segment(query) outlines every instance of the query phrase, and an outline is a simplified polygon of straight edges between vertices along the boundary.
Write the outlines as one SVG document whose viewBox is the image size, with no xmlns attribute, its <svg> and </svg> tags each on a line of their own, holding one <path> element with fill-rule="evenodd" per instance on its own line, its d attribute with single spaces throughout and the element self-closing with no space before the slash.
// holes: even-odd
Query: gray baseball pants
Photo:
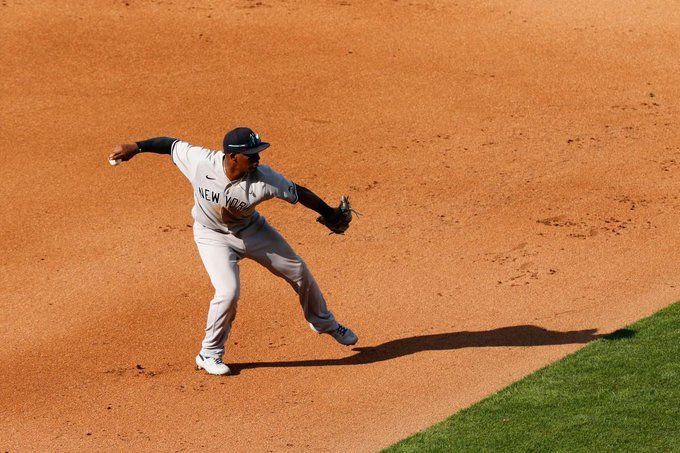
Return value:
<svg viewBox="0 0 680 453">
<path fill-rule="evenodd" d="M 261 226 L 254 225 L 237 236 L 216 231 L 195 222 L 193 227 L 194 237 L 200 255 L 215 290 L 214 298 L 210 301 L 201 355 L 211 357 L 222 357 L 225 351 L 225 344 L 235 318 L 240 289 L 239 263 L 242 258 L 250 258 L 261 264 L 274 274 L 286 280 L 296 292 L 306 320 L 319 332 L 328 332 L 336 329 L 338 324 L 333 315 L 327 308 L 325 300 L 315 280 L 304 262 L 293 250 L 287 242 L 274 228 L 265 221 Z"/>
</svg>

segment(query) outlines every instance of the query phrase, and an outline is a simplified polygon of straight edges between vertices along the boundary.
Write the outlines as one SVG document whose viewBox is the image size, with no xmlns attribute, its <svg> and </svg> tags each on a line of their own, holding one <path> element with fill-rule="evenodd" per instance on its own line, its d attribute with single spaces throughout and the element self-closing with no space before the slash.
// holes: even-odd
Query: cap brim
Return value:
<svg viewBox="0 0 680 453">
<path fill-rule="evenodd" d="M 258 153 L 264 150 L 270 146 L 270 144 L 265 142 L 261 142 L 258 146 L 250 148 L 229 148 L 227 152 L 230 152 L 247 155 L 254 154 Z"/>
</svg>

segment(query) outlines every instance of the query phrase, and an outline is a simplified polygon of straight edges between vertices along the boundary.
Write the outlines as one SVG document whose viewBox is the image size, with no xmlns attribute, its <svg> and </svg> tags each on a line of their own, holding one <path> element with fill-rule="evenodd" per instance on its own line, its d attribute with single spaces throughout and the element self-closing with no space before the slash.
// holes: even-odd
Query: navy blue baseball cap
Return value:
<svg viewBox="0 0 680 453">
<path fill-rule="evenodd" d="M 270 143 L 262 142 L 258 134 L 253 131 L 249 128 L 243 127 L 239 127 L 230 131 L 224 136 L 223 143 L 223 148 L 226 153 L 238 153 L 247 155 L 259 153 L 270 146 Z"/>
</svg>

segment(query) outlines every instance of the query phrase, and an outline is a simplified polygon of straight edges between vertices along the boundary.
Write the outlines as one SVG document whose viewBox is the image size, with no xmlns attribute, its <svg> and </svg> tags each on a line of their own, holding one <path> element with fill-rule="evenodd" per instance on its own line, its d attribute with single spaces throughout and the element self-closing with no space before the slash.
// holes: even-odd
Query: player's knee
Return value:
<svg viewBox="0 0 680 453">
<path fill-rule="evenodd" d="M 306 278 L 309 273 L 309 271 L 304 261 L 300 258 L 296 256 L 296 260 L 293 261 L 291 265 L 292 271 L 290 274 L 290 277 L 292 281 L 297 283 L 302 281 L 306 279 Z"/>
<path fill-rule="evenodd" d="M 310 284 L 313 284 L 314 280 L 312 275 L 304 261 L 300 260 L 299 265 L 295 267 L 295 270 L 289 274 L 288 282 L 299 295 L 302 292 L 306 291 Z"/>
<path fill-rule="evenodd" d="M 213 300 L 216 303 L 226 303 L 230 305 L 235 304 L 239 300 L 240 293 L 238 289 L 228 289 L 224 290 L 216 291 Z"/>
</svg>

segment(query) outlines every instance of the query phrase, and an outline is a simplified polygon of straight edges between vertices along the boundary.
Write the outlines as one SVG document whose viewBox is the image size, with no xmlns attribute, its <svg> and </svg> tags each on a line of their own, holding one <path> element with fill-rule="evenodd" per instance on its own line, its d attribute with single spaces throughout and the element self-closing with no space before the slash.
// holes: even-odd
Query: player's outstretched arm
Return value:
<svg viewBox="0 0 680 453">
<path fill-rule="evenodd" d="M 160 154 L 171 154 L 172 145 L 177 139 L 170 137 L 157 137 L 146 140 L 136 142 L 117 145 L 109 156 L 109 160 L 118 160 L 127 161 L 131 159 L 136 155 L 142 152 L 150 152 Z"/>
<path fill-rule="evenodd" d="M 302 186 L 296 184 L 298 197 L 298 200 L 303 206 L 316 212 L 327 219 L 336 219 L 339 217 L 340 213 L 338 208 L 332 208 L 312 191 Z"/>
</svg>

